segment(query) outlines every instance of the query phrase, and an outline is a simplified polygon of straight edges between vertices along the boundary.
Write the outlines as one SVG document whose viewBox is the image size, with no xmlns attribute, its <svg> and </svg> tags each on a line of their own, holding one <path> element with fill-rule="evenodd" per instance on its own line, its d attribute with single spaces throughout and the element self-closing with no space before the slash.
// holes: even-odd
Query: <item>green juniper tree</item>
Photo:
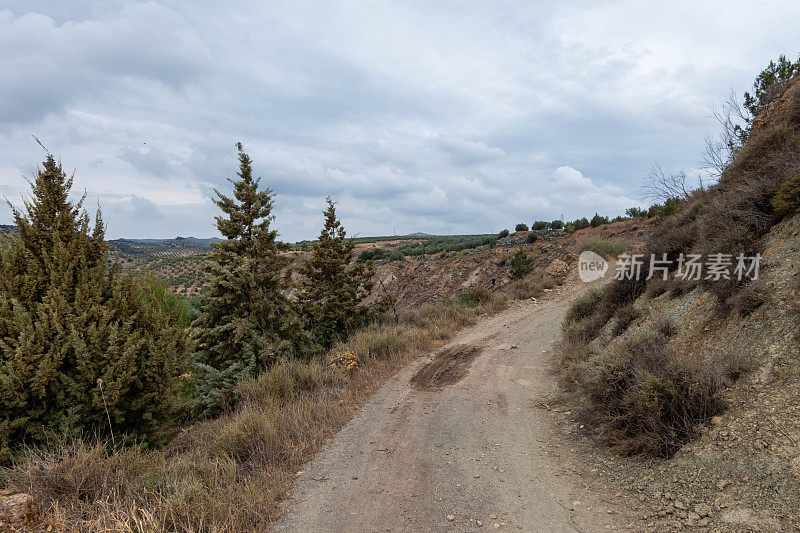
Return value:
<svg viewBox="0 0 800 533">
<path fill-rule="evenodd" d="M 210 283 L 201 314 L 192 325 L 193 337 L 199 343 L 195 360 L 195 388 L 199 408 L 208 415 L 218 409 L 224 394 L 240 379 L 269 364 L 279 356 L 294 354 L 301 340 L 300 322 L 295 307 L 286 295 L 289 284 L 291 258 L 279 253 L 283 247 L 276 239 L 277 233 L 271 226 L 274 193 L 270 188 L 259 190 L 260 178 L 253 178 L 251 158 L 244 152 L 241 143 L 237 143 L 239 162 L 238 180 L 229 179 L 234 189 L 233 199 L 217 191 L 216 204 L 224 214 L 216 218 L 216 226 L 226 240 L 212 244 L 213 250 L 207 257 L 203 268 Z"/>
<path fill-rule="evenodd" d="M 324 349 L 329 348 L 335 340 L 346 338 L 351 331 L 367 322 L 368 309 L 360 303 L 372 288 L 373 269 L 371 262 L 352 264 L 354 249 L 354 241 L 346 239 L 346 232 L 340 221 L 336 219 L 335 204 L 328 196 L 327 200 L 328 208 L 324 213 L 325 223 L 318 240 L 313 245 L 312 254 L 300 270 L 303 277 L 298 290 L 298 297 L 306 326 L 316 343 Z"/>
<path fill-rule="evenodd" d="M 534 267 L 533 261 L 521 247 L 511 258 L 509 274 L 512 280 L 518 280 L 522 279 L 532 272 Z"/>
<path fill-rule="evenodd" d="M 108 248 L 104 240 L 104 228 L 99 209 L 93 229 L 81 200 L 74 204 L 68 199 L 73 180 L 49 154 L 32 184 L 32 196 L 21 211 L 11 207 L 19 233 L 5 236 L 0 247 L 0 461 L 9 459 L 15 443 L 42 443 L 55 434 L 78 437 L 84 434 L 127 434 L 140 441 L 161 441 L 178 412 L 179 375 L 184 372 L 189 348 L 178 316 L 165 310 L 146 285 L 107 266 Z"/>
</svg>

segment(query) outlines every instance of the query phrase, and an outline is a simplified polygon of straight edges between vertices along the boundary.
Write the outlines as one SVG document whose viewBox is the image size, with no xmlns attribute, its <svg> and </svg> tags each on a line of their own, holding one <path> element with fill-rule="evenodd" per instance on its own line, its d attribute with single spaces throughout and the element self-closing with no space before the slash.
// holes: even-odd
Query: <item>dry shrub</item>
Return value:
<svg viewBox="0 0 800 533">
<path fill-rule="evenodd" d="M 505 297 L 494 293 L 484 287 L 478 286 L 467 290 L 459 296 L 456 303 L 460 305 L 476 309 L 476 314 L 492 314 L 498 312 L 506 307 L 507 301 Z"/>
<path fill-rule="evenodd" d="M 629 304 L 618 309 L 615 314 L 616 321 L 612 330 L 612 335 L 617 336 L 627 330 L 631 323 L 640 317 L 641 313 L 635 308 L 634 304 Z"/>
<path fill-rule="evenodd" d="M 683 278 L 676 278 L 671 281 L 669 292 L 670 297 L 674 299 L 689 293 L 699 285 L 699 280 L 695 280 Z"/>
<path fill-rule="evenodd" d="M 646 290 L 647 294 L 650 298 L 655 298 L 667 292 L 670 288 L 671 282 L 660 277 L 655 277 L 648 281 Z"/>
<path fill-rule="evenodd" d="M 562 329 L 564 337 L 568 342 L 577 342 L 588 343 L 597 338 L 605 325 L 617 312 L 622 311 L 611 334 L 618 335 L 639 315 L 633 307 L 633 303 L 638 295 L 644 290 L 644 282 L 624 280 L 613 282 L 601 289 L 592 289 L 575 299 L 567 312 Z"/>
<path fill-rule="evenodd" d="M 544 293 L 544 289 L 553 287 L 554 281 L 550 278 L 546 277 L 541 269 L 537 269 L 523 279 L 512 282 L 508 289 L 508 295 L 511 299 L 520 300 L 535 298 L 540 296 Z"/>
<path fill-rule="evenodd" d="M 604 291 L 597 289 L 590 289 L 573 301 L 565 317 L 565 324 L 569 324 L 577 322 L 597 313 L 602 303 L 604 295 Z"/>
<path fill-rule="evenodd" d="M 620 452 L 626 454 L 646 454 L 669 457 L 695 433 L 695 426 L 722 410 L 723 404 L 720 396 L 721 384 L 713 369 L 680 354 L 674 354 L 668 349 L 666 339 L 659 334 L 650 333 L 637 336 L 622 345 L 593 356 L 580 365 L 578 385 L 585 397 L 587 405 L 585 414 L 596 427 L 601 439 Z"/>
<path fill-rule="evenodd" d="M 748 316 L 765 303 L 767 299 L 766 293 L 762 285 L 755 281 L 746 284 L 733 295 L 727 299 L 726 303 L 739 313 L 740 316 L 744 317 Z"/>
<path fill-rule="evenodd" d="M 750 350 L 749 346 L 741 344 L 733 347 L 729 347 L 725 350 L 716 351 L 706 358 L 706 362 L 720 381 L 725 384 L 730 384 L 738 380 L 740 376 L 754 369 L 756 365 L 756 357 Z"/>
<path fill-rule="evenodd" d="M 598 336 L 609 319 L 605 314 L 593 314 L 572 322 L 565 323 L 563 329 L 563 337 L 567 342 L 574 343 L 588 344 Z"/>
<path fill-rule="evenodd" d="M 676 326 L 672 320 L 667 317 L 661 317 L 655 321 L 652 327 L 653 331 L 668 339 L 676 335 L 678 331 Z"/>
</svg>

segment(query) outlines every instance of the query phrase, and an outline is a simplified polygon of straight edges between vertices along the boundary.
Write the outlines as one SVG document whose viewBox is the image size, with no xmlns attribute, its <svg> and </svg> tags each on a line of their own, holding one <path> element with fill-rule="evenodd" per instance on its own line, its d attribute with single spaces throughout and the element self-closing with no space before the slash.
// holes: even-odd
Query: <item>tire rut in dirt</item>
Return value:
<svg viewBox="0 0 800 533">
<path fill-rule="evenodd" d="M 479 346 L 459 344 L 441 350 L 432 361 L 423 366 L 410 380 L 411 385 L 417 390 L 438 390 L 445 386 L 458 382 L 466 376 L 472 362 L 481 352 L 483 348 Z"/>
</svg>

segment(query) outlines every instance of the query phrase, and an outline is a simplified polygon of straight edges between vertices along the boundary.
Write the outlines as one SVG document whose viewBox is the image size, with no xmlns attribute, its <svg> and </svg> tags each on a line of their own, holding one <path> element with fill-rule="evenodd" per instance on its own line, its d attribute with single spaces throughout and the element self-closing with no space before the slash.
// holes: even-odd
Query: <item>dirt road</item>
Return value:
<svg viewBox="0 0 800 533">
<path fill-rule="evenodd" d="M 370 402 L 300 474 L 284 519 L 275 525 L 275 531 L 475 531 L 479 528 L 522 531 L 596 531 L 618 526 L 607 505 L 567 468 L 571 450 L 562 438 L 557 438 L 547 411 L 537 406 L 557 393 L 549 368 L 552 348 L 570 300 L 587 286 L 572 285 L 556 290 L 537 302 L 514 303 L 509 309 L 461 332 L 451 343 L 437 353 L 410 364 L 380 390 Z"/>
</svg>

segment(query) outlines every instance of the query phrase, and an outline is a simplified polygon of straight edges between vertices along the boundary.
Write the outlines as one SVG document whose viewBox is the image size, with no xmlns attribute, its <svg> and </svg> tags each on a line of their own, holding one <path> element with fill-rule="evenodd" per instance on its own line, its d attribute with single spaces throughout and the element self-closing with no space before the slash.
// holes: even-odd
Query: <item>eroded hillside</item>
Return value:
<svg viewBox="0 0 800 533">
<path fill-rule="evenodd" d="M 581 230 L 571 234 L 552 234 L 544 236 L 531 245 L 526 240 L 527 232 L 516 233 L 498 241 L 496 247 L 490 248 L 407 258 L 403 261 L 381 261 L 376 263 L 376 284 L 368 301 L 374 302 L 389 294 L 396 298 L 400 307 L 456 298 L 465 291 L 472 288 L 481 287 L 501 292 L 509 288 L 512 282 L 509 276 L 510 258 L 520 248 L 528 253 L 536 268 L 545 269 L 556 259 L 570 263 L 575 259 L 569 255 L 580 253 L 582 243 L 597 239 L 617 242 L 626 249 L 640 247 L 646 234 L 652 223 L 646 220 L 631 220 Z"/>
<path fill-rule="evenodd" d="M 673 530 L 689 526 L 713 530 L 786 531 L 800 527 L 800 349 L 800 197 L 796 186 L 800 169 L 800 83 L 795 82 L 755 120 L 748 142 L 729 165 L 717 186 L 694 193 L 677 213 L 654 228 L 642 251 L 673 259 L 692 253 L 761 256 L 758 276 L 740 280 L 736 275 L 716 279 L 706 272 L 691 281 L 672 268 L 664 281 L 656 274 L 648 281 L 646 265 L 641 277 L 619 281 L 578 301 L 568 316 L 558 367 L 569 395 L 569 410 L 578 414 L 562 418 L 564 431 L 595 445 L 595 462 L 581 466 L 641 517 L 633 529 Z"/>
</svg>

